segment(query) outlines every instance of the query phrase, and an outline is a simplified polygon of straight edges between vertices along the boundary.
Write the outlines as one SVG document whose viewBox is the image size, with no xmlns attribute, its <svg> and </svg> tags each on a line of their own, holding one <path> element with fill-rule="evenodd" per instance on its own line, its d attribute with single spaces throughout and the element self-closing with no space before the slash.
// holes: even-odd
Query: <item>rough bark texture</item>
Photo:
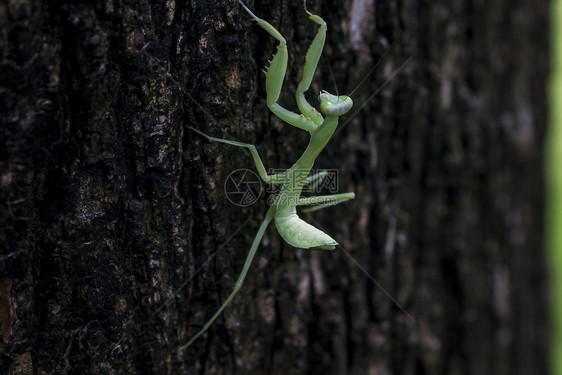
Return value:
<svg viewBox="0 0 562 375">
<path fill-rule="evenodd" d="M 263 67 L 277 46 L 274 40 L 254 24 L 236 1 L 166 1 L 50 2 L 15 0 L 0 3 L 1 56 L 0 221 L 0 319 L 4 341 L 0 346 L 0 373 L 22 374 L 547 374 L 548 332 L 543 239 L 543 144 L 545 128 L 545 83 L 547 72 L 547 4 L 534 1 L 404 0 L 308 1 L 310 10 L 323 16 L 330 27 L 325 51 L 340 92 L 350 92 L 394 39 L 401 38 L 354 98 L 359 114 L 342 119 L 343 126 L 317 161 L 317 168 L 337 168 L 341 192 L 356 191 L 356 200 L 306 216 L 338 240 L 414 318 L 413 322 L 340 251 L 312 252 L 295 249 L 283 243 L 272 225 L 267 232 L 241 292 L 208 332 L 186 351 L 178 351 L 214 312 L 232 288 L 267 206 L 264 196 L 250 207 L 233 206 L 222 188 L 229 173 L 240 168 L 254 169 L 248 152 L 226 145 L 210 143 L 187 128 L 193 126 L 213 135 L 256 144 L 267 168 L 288 168 L 307 145 L 306 133 L 282 123 L 266 109 Z M 248 2 L 249 7 L 280 30 L 289 43 L 289 68 L 280 102 L 295 109 L 293 96 L 315 26 L 307 22 L 300 0 Z M 311 91 L 334 90 L 326 59 L 322 60 Z M 373 100 L 366 99 L 411 56 L 411 61 Z"/>
</svg>

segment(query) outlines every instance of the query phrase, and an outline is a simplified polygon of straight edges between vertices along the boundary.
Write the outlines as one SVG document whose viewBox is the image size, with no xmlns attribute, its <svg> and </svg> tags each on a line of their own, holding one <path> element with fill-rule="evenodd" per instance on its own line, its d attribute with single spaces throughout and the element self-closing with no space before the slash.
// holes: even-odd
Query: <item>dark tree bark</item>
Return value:
<svg viewBox="0 0 562 375">
<path fill-rule="evenodd" d="M 230 203 L 223 187 L 230 173 L 241 168 L 255 170 L 248 151 L 210 142 L 188 129 L 193 126 L 215 136 L 256 144 L 267 168 L 289 168 L 309 141 L 306 133 L 281 122 L 269 112 L 265 100 L 265 77 L 259 72 L 276 48 L 276 42 L 253 23 L 237 2 L 194 1 L 153 4 L 147 1 L 90 3 L 17 0 L 0 3 L 1 54 L 0 211 L 2 249 L 0 259 L 1 374 L 544 374 L 548 372 L 547 295 L 543 238 L 543 143 L 545 130 L 547 58 L 547 2 L 523 1 L 309 1 L 309 9 L 325 18 L 329 28 L 327 43 L 309 98 L 322 89 L 334 91 L 328 61 L 340 92 L 350 92 L 394 40 L 399 40 L 353 99 L 359 114 L 343 117 L 338 131 L 317 161 L 316 168 L 338 169 L 339 191 L 355 191 L 357 199 L 304 217 L 330 234 L 414 317 L 413 322 L 339 250 L 318 252 L 295 249 L 283 242 L 272 226 L 268 229 L 241 292 L 205 335 L 184 351 L 177 350 L 201 328 L 231 291 L 267 207 L 264 194 L 255 204 L 240 208 Z M 277 27 L 289 43 L 289 66 L 280 102 L 291 109 L 307 49 L 317 28 L 307 20 L 301 1 L 247 2 L 250 9 Z M 374 98 L 368 99 L 410 57 L 411 61 Z"/>
</svg>

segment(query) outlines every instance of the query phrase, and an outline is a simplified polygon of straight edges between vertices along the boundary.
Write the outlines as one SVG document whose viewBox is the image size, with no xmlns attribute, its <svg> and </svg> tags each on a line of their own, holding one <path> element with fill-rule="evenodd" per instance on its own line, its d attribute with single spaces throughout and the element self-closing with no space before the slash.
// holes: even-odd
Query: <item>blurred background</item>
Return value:
<svg viewBox="0 0 562 375">
<path fill-rule="evenodd" d="M 551 24 L 552 30 L 552 66 L 550 96 L 550 134 L 547 139 L 548 145 L 547 149 L 549 154 L 548 160 L 549 182 L 549 197 L 547 207 L 548 221 L 549 225 L 548 230 L 549 243 L 552 259 L 552 294 L 554 323 L 553 374 L 562 374 L 562 298 L 560 298 L 562 291 L 562 171 L 560 163 L 562 159 L 562 109 L 561 105 L 562 89 L 562 5 L 562 0 L 556 0 L 552 4 L 553 8 Z"/>
</svg>

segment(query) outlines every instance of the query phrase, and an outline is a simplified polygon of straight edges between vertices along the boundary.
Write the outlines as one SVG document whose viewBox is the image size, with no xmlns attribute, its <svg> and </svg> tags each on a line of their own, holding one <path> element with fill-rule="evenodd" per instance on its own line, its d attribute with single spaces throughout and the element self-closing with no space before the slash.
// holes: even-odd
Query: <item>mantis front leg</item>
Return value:
<svg viewBox="0 0 562 375">
<path fill-rule="evenodd" d="M 307 11 L 310 16 L 309 19 L 320 25 L 319 30 L 312 43 L 307 53 L 305 65 L 301 81 L 298 86 L 296 94 L 297 105 L 302 114 L 297 114 L 284 108 L 277 103 L 282 89 L 283 82 L 286 72 L 288 56 L 286 41 L 279 31 L 266 21 L 258 17 L 252 12 L 239 0 L 239 2 L 258 24 L 272 36 L 279 41 L 277 52 L 269 65 L 266 77 L 266 83 L 267 105 L 274 114 L 282 120 L 296 127 L 312 133 L 324 120 L 320 113 L 306 101 L 304 94 L 309 88 L 324 46 L 327 27 L 325 22 L 319 16 L 313 15 Z"/>
</svg>

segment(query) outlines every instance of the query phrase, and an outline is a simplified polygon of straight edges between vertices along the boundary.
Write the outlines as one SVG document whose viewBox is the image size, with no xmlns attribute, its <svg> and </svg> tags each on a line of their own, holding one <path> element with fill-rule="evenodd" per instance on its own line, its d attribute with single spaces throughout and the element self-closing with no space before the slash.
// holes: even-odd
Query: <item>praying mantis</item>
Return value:
<svg viewBox="0 0 562 375">
<path fill-rule="evenodd" d="M 327 174 L 320 172 L 309 175 L 317 158 L 327 144 L 337 128 L 339 118 L 349 112 L 353 105 L 350 95 L 333 95 L 323 90 L 318 94 L 319 110 L 315 109 L 306 99 L 304 94 L 309 88 L 323 50 L 326 37 L 327 25 L 321 17 L 311 13 L 304 7 L 308 15 L 308 19 L 318 25 L 318 31 L 306 55 L 302 77 L 296 91 L 296 102 L 301 113 L 297 114 L 284 108 L 278 103 L 287 67 L 288 55 L 286 41 L 279 31 L 266 21 L 257 16 L 240 0 L 240 4 L 251 17 L 269 34 L 278 41 L 277 52 L 271 61 L 266 73 L 266 83 L 267 105 L 273 114 L 288 124 L 308 132 L 310 136 L 309 144 L 298 160 L 286 172 L 275 174 L 268 174 L 255 145 L 210 136 L 190 126 L 191 130 L 211 141 L 248 149 L 250 152 L 260 177 L 265 183 L 280 185 L 280 190 L 267 211 L 251 246 L 241 272 L 232 291 L 215 313 L 204 325 L 180 350 L 188 348 L 211 326 L 240 290 L 265 232 L 270 223 L 274 221 L 278 232 L 287 243 L 296 248 L 312 250 L 333 250 L 339 244 L 331 236 L 301 219 L 297 214 L 296 206 L 313 206 L 308 211 L 315 211 L 356 198 L 353 192 L 323 196 L 301 197 L 303 187 L 308 184 L 320 184 Z M 308 175 L 305 180 L 297 176 Z"/>
</svg>

